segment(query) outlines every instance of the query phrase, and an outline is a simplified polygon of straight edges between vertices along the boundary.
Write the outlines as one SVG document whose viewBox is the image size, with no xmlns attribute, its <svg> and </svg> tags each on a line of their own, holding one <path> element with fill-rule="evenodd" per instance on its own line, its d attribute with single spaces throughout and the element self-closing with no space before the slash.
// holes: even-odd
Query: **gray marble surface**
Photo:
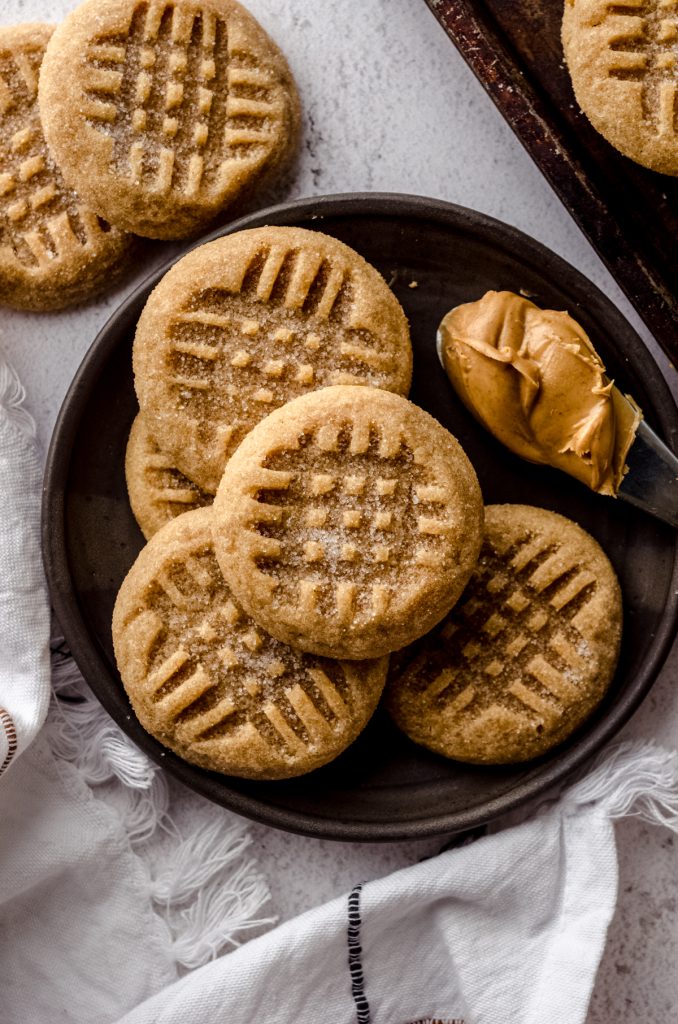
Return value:
<svg viewBox="0 0 678 1024">
<path fill-rule="evenodd" d="M 360 190 L 396 191 L 434 196 L 476 208 L 519 227 L 554 249 L 598 284 L 625 313 L 656 354 L 658 350 L 610 276 L 420 0 L 249 0 L 249 7 L 285 50 L 297 79 L 304 104 L 304 136 L 300 160 L 286 182 L 269 195 L 271 199 Z M 676 913 L 678 845 L 667 832 L 628 821 L 618 826 L 620 869 L 619 903 L 591 1005 L 590 1023 L 673 1024 L 678 1018 L 678 917 Z M 56 315 L 29 315 L 0 310 L 0 348 L 22 376 L 44 450 L 68 384 L 96 332 L 133 285 L 174 250 L 170 244 L 152 246 L 132 278 L 97 303 Z M 271 883 L 274 907 L 283 919 L 348 889 L 357 880 L 380 876 L 437 850 L 438 841 L 383 846 L 333 843 L 286 835 L 258 825 L 253 827 L 256 854 Z M 651 737 L 675 747 L 678 736 L 678 694 L 675 687 L 678 651 L 675 647 L 650 696 L 623 733 L 628 737 Z M 67 0 L 0 0 L 0 23 L 58 19 L 74 5 Z M 199 812 L 200 799 L 174 785 L 175 802 L 185 822 Z M 675 395 L 678 391 L 676 372 L 660 359 Z"/>
</svg>

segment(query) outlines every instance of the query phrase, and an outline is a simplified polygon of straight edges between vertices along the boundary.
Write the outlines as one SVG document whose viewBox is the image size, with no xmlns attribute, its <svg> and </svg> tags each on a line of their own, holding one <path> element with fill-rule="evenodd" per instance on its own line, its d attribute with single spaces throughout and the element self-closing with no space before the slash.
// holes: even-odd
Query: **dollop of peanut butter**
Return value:
<svg viewBox="0 0 678 1024">
<path fill-rule="evenodd" d="M 473 415 L 507 448 L 529 461 L 549 465 L 569 473 L 598 493 L 615 496 L 626 470 L 626 458 L 642 414 L 637 405 L 615 387 L 584 329 L 567 313 L 541 309 L 516 293 L 491 291 L 479 300 L 453 308 L 442 320 L 439 330 L 439 347 L 442 363 L 457 393 Z"/>
</svg>

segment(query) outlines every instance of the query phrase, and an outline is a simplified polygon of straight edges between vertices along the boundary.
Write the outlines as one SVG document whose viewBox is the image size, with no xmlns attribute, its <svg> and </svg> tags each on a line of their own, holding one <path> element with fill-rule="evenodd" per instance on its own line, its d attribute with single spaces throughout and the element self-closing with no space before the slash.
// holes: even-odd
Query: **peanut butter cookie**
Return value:
<svg viewBox="0 0 678 1024">
<path fill-rule="evenodd" d="M 486 507 L 486 533 L 480 559 L 461 601 L 435 631 L 416 645 L 388 683 L 386 705 L 397 725 L 414 741 L 444 756 L 467 762 L 495 764 L 519 762 L 541 755 L 568 737 L 600 702 L 614 673 L 620 645 L 622 617 L 621 593 L 613 568 L 595 540 L 574 522 L 547 510 L 519 505 L 497 505 Z"/>
<path fill-rule="evenodd" d="M 678 175 L 678 0 L 566 0 L 562 32 L 564 51 L 577 100 L 594 127 L 618 150 L 638 163 L 660 172 Z"/>
<path fill-rule="evenodd" d="M 401 648 L 428 630 L 448 612 L 461 593 L 477 560 L 482 534 L 483 510 L 480 489 L 472 466 L 456 440 L 426 412 L 401 397 L 381 390 L 350 386 L 335 386 L 301 397 L 272 413 L 247 436 L 227 465 L 213 508 L 215 551 L 225 577 L 246 611 L 274 636 L 299 648 L 332 657 L 353 658 L 374 657 Z"/>
<path fill-rule="evenodd" d="M 164 526 L 143 549 L 120 589 L 113 616 L 113 639 L 120 674 L 134 710 L 145 729 L 182 758 L 209 769 L 247 778 L 272 779 L 301 775 L 332 760 L 358 736 L 375 709 L 384 684 L 388 660 L 341 663 L 301 653 L 269 637 L 243 611 L 224 582 L 214 556 L 210 530 L 211 509 L 199 509 L 183 514 Z"/>
<path fill-rule="evenodd" d="M 211 504 L 212 496 L 205 493 L 182 474 L 161 450 L 147 430 L 142 416 L 138 415 L 133 422 L 126 451 L 125 469 L 128 492 L 131 508 L 139 526 L 147 540 L 169 521 L 182 513 Z"/>
<path fill-rule="evenodd" d="M 0 302 L 21 309 L 42 310 L 57 309 L 88 298 L 102 288 L 130 248 L 132 238 L 99 219 L 65 183 L 47 149 L 40 122 L 37 103 L 38 77 L 44 52 L 53 31 L 52 25 L 26 24 L 0 28 Z"/>
<path fill-rule="evenodd" d="M 151 433 L 184 474 L 207 491 L 215 492 L 228 458 L 249 430 L 278 406 L 309 391 L 339 383 L 366 384 L 406 394 L 411 380 L 412 355 L 407 320 L 398 302 L 379 273 L 351 248 L 320 232 L 288 227 L 265 227 L 231 234 L 192 251 L 171 269 L 152 292 L 140 318 L 134 344 L 135 384 L 140 405 Z"/>
<path fill-rule="evenodd" d="M 233 0 L 84 0 L 56 30 L 47 49 L 40 78 L 39 102 L 46 138 L 67 182 L 102 216 L 123 229 L 154 238 L 179 238 L 198 231 L 224 209 L 287 161 L 297 141 L 300 115 L 296 88 L 283 55 L 250 14 Z"/>
</svg>

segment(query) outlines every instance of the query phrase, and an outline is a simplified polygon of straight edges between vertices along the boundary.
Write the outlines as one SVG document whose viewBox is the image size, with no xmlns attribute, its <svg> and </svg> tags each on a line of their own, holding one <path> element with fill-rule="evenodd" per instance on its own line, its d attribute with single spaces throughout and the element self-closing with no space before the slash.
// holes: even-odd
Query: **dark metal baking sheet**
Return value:
<svg viewBox="0 0 678 1024">
<path fill-rule="evenodd" d="M 610 270 L 671 361 L 678 364 L 678 179 L 645 169 L 618 153 L 590 124 L 577 105 L 562 54 L 560 35 L 563 0 L 424 0 L 430 8 Z"/>
</svg>

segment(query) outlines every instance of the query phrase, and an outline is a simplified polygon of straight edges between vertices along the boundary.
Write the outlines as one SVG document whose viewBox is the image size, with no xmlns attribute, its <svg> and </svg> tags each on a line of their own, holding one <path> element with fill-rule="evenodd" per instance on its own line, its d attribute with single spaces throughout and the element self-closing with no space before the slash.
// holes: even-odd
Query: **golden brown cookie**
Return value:
<svg viewBox="0 0 678 1024">
<path fill-rule="evenodd" d="M 328 235 L 299 228 L 265 227 L 231 234 L 192 251 L 171 269 L 152 292 L 140 318 L 134 344 L 135 385 L 141 408 L 152 433 L 183 473 L 207 491 L 215 492 L 226 462 L 247 432 L 275 408 L 306 392 L 337 383 L 367 384 L 406 394 L 411 380 L 412 357 L 407 320 L 398 302 L 379 273 L 352 249 Z"/>
<path fill-rule="evenodd" d="M 617 149 L 635 161 L 657 171 L 674 175 L 678 173 L 678 0 L 566 0 L 562 32 L 564 51 L 577 100 L 594 127 Z"/>
<path fill-rule="evenodd" d="M 118 668 L 135 713 L 146 730 L 186 760 L 209 769 L 247 778 L 271 779 L 301 775 L 332 760 L 359 735 L 375 709 L 384 684 L 388 659 L 345 664 L 298 652 L 266 635 L 240 608 L 224 582 L 214 556 L 210 530 L 211 509 L 199 509 L 181 515 L 164 526 L 145 547 L 122 584 L 113 613 L 113 638 Z"/>
<path fill-rule="evenodd" d="M 125 470 L 128 494 L 132 511 L 147 541 L 165 524 L 182 513 L 211 504 L 213 498 L 190 481 L 173 465 L 173 461 L 164 454 L 148 432 L 142 416 L 138 414 L 131 428 L 126 451 Z"/>
<path fill-rule="evenodd" d="M 332 657 L 353 658 L 375 657 L 400 648 L 427 631 L 446 614 L 462 592 L 478 557 L 484 512 L 475 471 L 456 440 L 427 413 L 400 396 L 376 389 L 340 385 L 303 396 L 272 413 L 245 438 L 227 466 L 215 500 L 213 524 L 216 554 L 228 583 L 245 609 L 271 634 L 299 648 Z"/>
<path fill-rule="evenodd" d="M 101 220 L 65 185 L 59 170 L 49 155 L 40 124 L 37 102 L 38 76 L 43 55 L 54 27 L 41 24 L 0 27 L 0 302 L 19 308 L 37 310 L 57 309 L 89 297 L 101 288 L 129 250 L 131 238 Z"/>
<path fill-rule="evenodd" d="M 389 681 L 386 704 L 397 725 L 416 742 L 436 752 L 461 761 L 494 764 L 520 762 L 541 755 L 568 737 L 588 716 L 603 697 L 613 675 L 619 651 L 622 620 L 621 594 L 613 568 L 598 543 L 575 523 L 551 511 L 522 505 L 496 505 L 485 508 L 486 535 L 478 564 L 460 602 L 437 629 L 413 648 L 409 659 Z"/>
<path fill-rule="evenodd" d="M 195 233 L 289 158 L 297 140 L 300 115 L 296 89 L 284 57 L 251 15 L 233 0 L 84 0 L 55 31 L 46 53 L 40 78 L 39 105 L 47 141 L 66 179 L 100 215 L 128 231 L 155 238 L 176 238 Z"/>
</svg>

